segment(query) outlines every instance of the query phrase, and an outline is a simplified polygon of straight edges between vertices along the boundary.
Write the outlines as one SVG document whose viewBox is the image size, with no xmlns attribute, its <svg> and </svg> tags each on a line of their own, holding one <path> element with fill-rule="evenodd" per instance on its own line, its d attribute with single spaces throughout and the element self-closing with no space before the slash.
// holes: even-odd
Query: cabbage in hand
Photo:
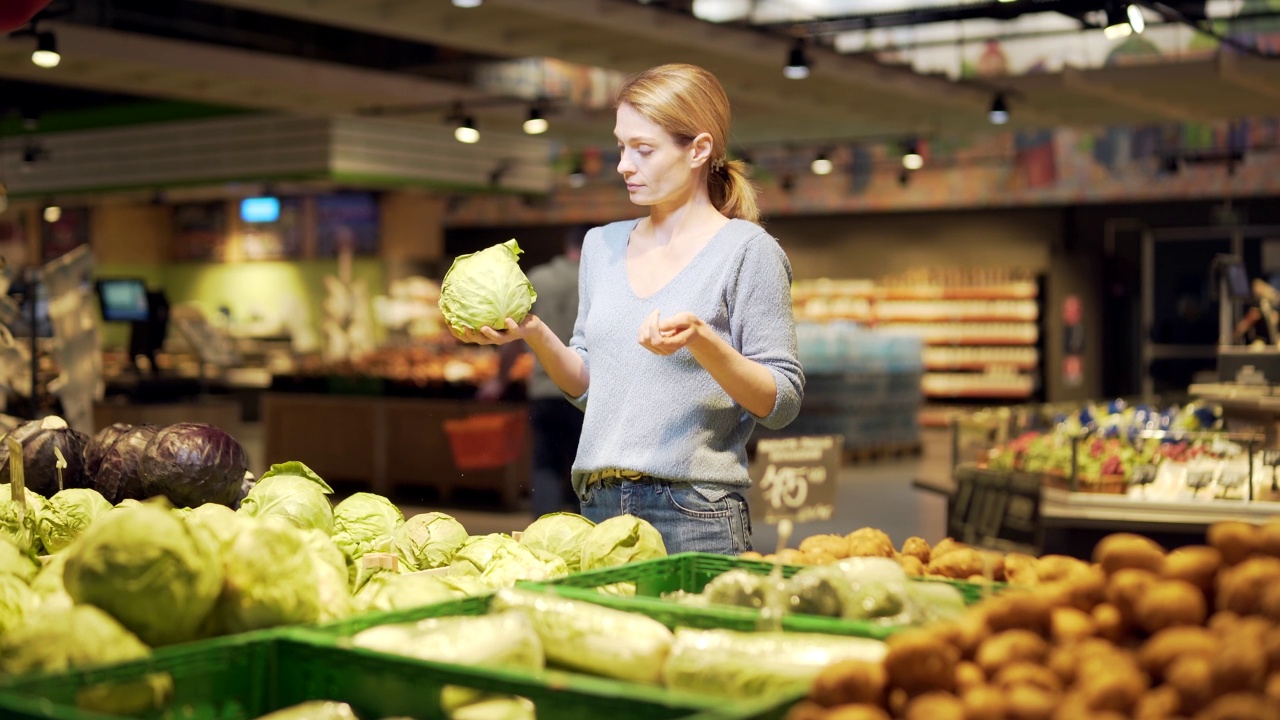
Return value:
<svg viewBox="0 0 1280 720">
<path fill-rule="evenodd" d="M 476 331 L 485 326 L 500 330 L 504 329 L 507 317 L 519 323 L 525 318 L 537 296 L 532 285 L 518 265 L 518 256 L 522 251 L 514 239 L 472 254 L 458 256 L 443 280 L 439 304 L 440 310 L 451 327 L 458 332 Z"/>
</svg>

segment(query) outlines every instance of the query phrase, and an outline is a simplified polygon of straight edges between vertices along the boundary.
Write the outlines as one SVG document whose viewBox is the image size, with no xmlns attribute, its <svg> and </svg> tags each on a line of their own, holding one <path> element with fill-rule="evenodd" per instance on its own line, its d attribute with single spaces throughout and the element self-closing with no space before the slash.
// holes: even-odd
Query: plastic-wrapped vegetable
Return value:
<svg viewBox="0 0 1280 720">
<path fill-rule="evenodd" d="M 514 698 L 489 698 L 457 708 L 448 714 L 449 720 L 536 720 L 536 710 L 533 702 L 525 698 L 512 697 Z"/>
<path fill-rule="evenodd" d="M 112 505 L 95 490 L 87 488 L 70 488 L 59 492 L 49 499 L 38 521 L 38 529 L 41 540 L 47 553 L 57 553 L 66 547 L 99 517 L 112 509 Z"/>
<path fill-rule="evenodd" d="M 517 589 L 500 590 L 492 603 L 495 609 L 518 609 L 528 614 L 547 654 L 548 660 L 565 667 L 618 679 L 652 683 L 658 681 L 673 640 L 672 632 L 659 622 L 648 617 L 554 595 Z"/>
<path fill-rule="evenodd" d="M 141 425 L 132 427 L 120 435 L 104 452 L 94 476 L 94 486 L 107 500 L 119 503 L 149 499 L 149 494 L 142 481 L 140 470 L 143 453 L 159 431 L 158 427 L 151 425 Z"/>
<path fill-rule="evenodd" d="M 914 581 L 907 584 L 908 596 L 912 610 L 912 621 L 916 624 L 955 619 L 966 612 L 967 608 L 964 597 L 958 589 L 945 583 L 928 581 Z"/>
<path fill-rule="evenodd" d="M 143 490 L 147 497 L 166 496 L 177 507 L 197 507 L 206 503 L 217 503 L 236 508 L 243 497 L 243 487 L 248 460 L 242 446 L 230 435 L 215 426 L 193 423 L 180 423 L 160 429 L 143 452 L 139 468 Z"/>
<path fill-rule="evenodd" d="M 900 564 L 888 558 L 851 558 L 830 566 L 843 574 L 848 583 L 843 588 L 843 617 L 851 619 L 881 619 L 897 623 L 905 623 L 911 620 L 903 614 L 908 610 L 907 585 L 910 582 Z"/>
<path fill-rule="evenodd" d="M 463 594 L 434 576 L 416 574 L 380 574 L 371 578 L 355 597 L 355 605 L 360 612 L 386 611 L 411 608 L 434 604 L 459 597 Z"/>
<path fill-rule="evenodd" d="M 43 419 L 25 422 L 6 435 L 4 439 L 13 438 L 22 444 L 23 452 L 25 485 L 29 490 L 47 496 L 66 488 L 88 487 L 89 483 L 84 470 L 84 452 L 89 439 L 86 435 L 70 428 L 61 417 L 51 416 Z M 9 483 L 9 451 L 7 443 L 0 439 L 0 481 Z M 57 466 L 59 453 L 67 465 L 59 472 Z"/>
<path fill-rule="evenodd" d="M 744 633 L 726 630 L 700 630 L 680 627 L 662 674 L 665 684 L 672 689 L 736 699 L 754 698 L 772 694 L 802 691 L 810 686 L 820 671 L 829 665 L 846 660 L 862 660 L 874 663 L 880 662 L 886 654 L 887 647 L 880 641 L 850 637 L 778 632 Z"/>
<path fill-rule="evenodd" d="M 332 701 L 311 701 L 286 708 L 261 716 L 257 720 L 361 720 L 349 704 Z"/>
<path fill-rule="evenodd" d="M 845 580 L 842 574 L 827 572 L 825 568 L 814 567 L 801 570 L 788 581 L 787 586 L 788 612 L 840 618 L 844 612 L 844 593 L 843 584 Z"/>
<path fill-rule="evenodd" d="M 766 583 L 769 576 L 755 574 L 743 569 L 736 569 L 721 574 L 708 583 L 703 593 L 708 603 L 758 609 L 764 607 L 767 597 Z"/>
<path fill-rule="evenodd" d="M 378 626 L 355 635 L 351 640 L 353 646 L 385 653 L 451 664 L 533 670 L 541 670 L 545 665 L 543 646 L 528 616 L 520 612 L 497 612 L 481 616 L 457 616 L 427 619 L 416 623 Z"/>
</svg>

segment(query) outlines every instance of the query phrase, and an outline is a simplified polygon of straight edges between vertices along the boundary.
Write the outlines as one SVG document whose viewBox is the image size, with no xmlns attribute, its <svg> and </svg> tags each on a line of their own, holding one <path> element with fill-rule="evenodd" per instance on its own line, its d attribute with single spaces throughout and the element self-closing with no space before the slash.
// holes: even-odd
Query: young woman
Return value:
<svg viewBox="0 0 1280 720">
<path fill-rule="evenodd" d="M 737 555 L 752 548 L 745 488 L 749 484 L 745 448 L 756 422 L 773 429 L 785 426 L 798 414 L 805 380 L 797 356 L 790 292 L 791 266 L 777 242 L 759 226 L 755 193 L 742 162 L 726 158 L 731 106 L 721 85 L 712 74 L 696 66 L 675 64 L 653 68 L 631 79 L 619 92 L 615 132 L 621 156 L 618 168 L 633 203 L 648 208 L 648 217 L 592 229 L 586 237 L 581 257 L 579 311 L 571 342 L 566 346 L 533 315 L 500 331 L 488 327 L 458 336 L 465 341 L 496 345 L 524 339 L 554 382 L 586 413 L 572 480 L 585 516 L 597 522 L 626 512 L 646 519 L 662 533 L 669 552 L 698 551 Z"/>
</svg>

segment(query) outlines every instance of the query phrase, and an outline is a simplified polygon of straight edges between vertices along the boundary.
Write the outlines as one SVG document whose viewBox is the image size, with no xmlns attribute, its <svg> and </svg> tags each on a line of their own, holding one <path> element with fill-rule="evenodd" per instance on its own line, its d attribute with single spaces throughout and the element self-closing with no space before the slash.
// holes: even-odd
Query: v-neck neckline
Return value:
<svg viewBox="0 0 1280 720">
<path fill-rule="evenodd" d="M 632 298 L 641 302 L 647 302 L 655 298 L 678 281 L 693 266 L 701 259 L 716 242 L 719 237 L 735 220 L 731 218 L 715 232 L 702 248 L 697 251 L 678 271 L 663 284 L 646 296 L 642 296 L 637 293 L 631 279 L 629 270 L 628 253 L 631 237 L 643 218 L 638 218 L 632 224 L 626 235 L 622 256 L 622 270 L 625 284 Z"/>
</svg>

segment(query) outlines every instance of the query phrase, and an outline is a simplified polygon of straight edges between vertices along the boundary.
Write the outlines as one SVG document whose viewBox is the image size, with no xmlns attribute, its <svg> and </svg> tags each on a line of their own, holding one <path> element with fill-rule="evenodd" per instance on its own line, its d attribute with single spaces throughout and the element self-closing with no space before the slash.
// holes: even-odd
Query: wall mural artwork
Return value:
<svg viewBox="0 0 1280 720">
<path fill-rule="evenodd" d="M 765 217 L 804 214 L 1112 203 L 1280 195 L 1280 118 L 1253 118 L 1230 123 L 1197 123 L 1005 132 L 967 139 L 944 138 L 919 142 L 925 165 L 920 171 L 903 173 L 901 147 L 891 144 L 858 144 L 753 148 L 748 153 Z M 642 214 L 629 200 L 616 173 L 617 149 L 605 144 L 588 152 L 589 162 L 562 150 L 554 162 L 564 171 L 553 194 L 536 200 L 514 196 L 469 196 L 451 204 L 446 223 L 456 226 L 605 222 Z M 816 177 L 808 167 L 820 152 L 834 161 L 835 172 Z M 569 167 L 582 169 L 589 179 L 583 188 L 569 186 Z"/>
</svg>

